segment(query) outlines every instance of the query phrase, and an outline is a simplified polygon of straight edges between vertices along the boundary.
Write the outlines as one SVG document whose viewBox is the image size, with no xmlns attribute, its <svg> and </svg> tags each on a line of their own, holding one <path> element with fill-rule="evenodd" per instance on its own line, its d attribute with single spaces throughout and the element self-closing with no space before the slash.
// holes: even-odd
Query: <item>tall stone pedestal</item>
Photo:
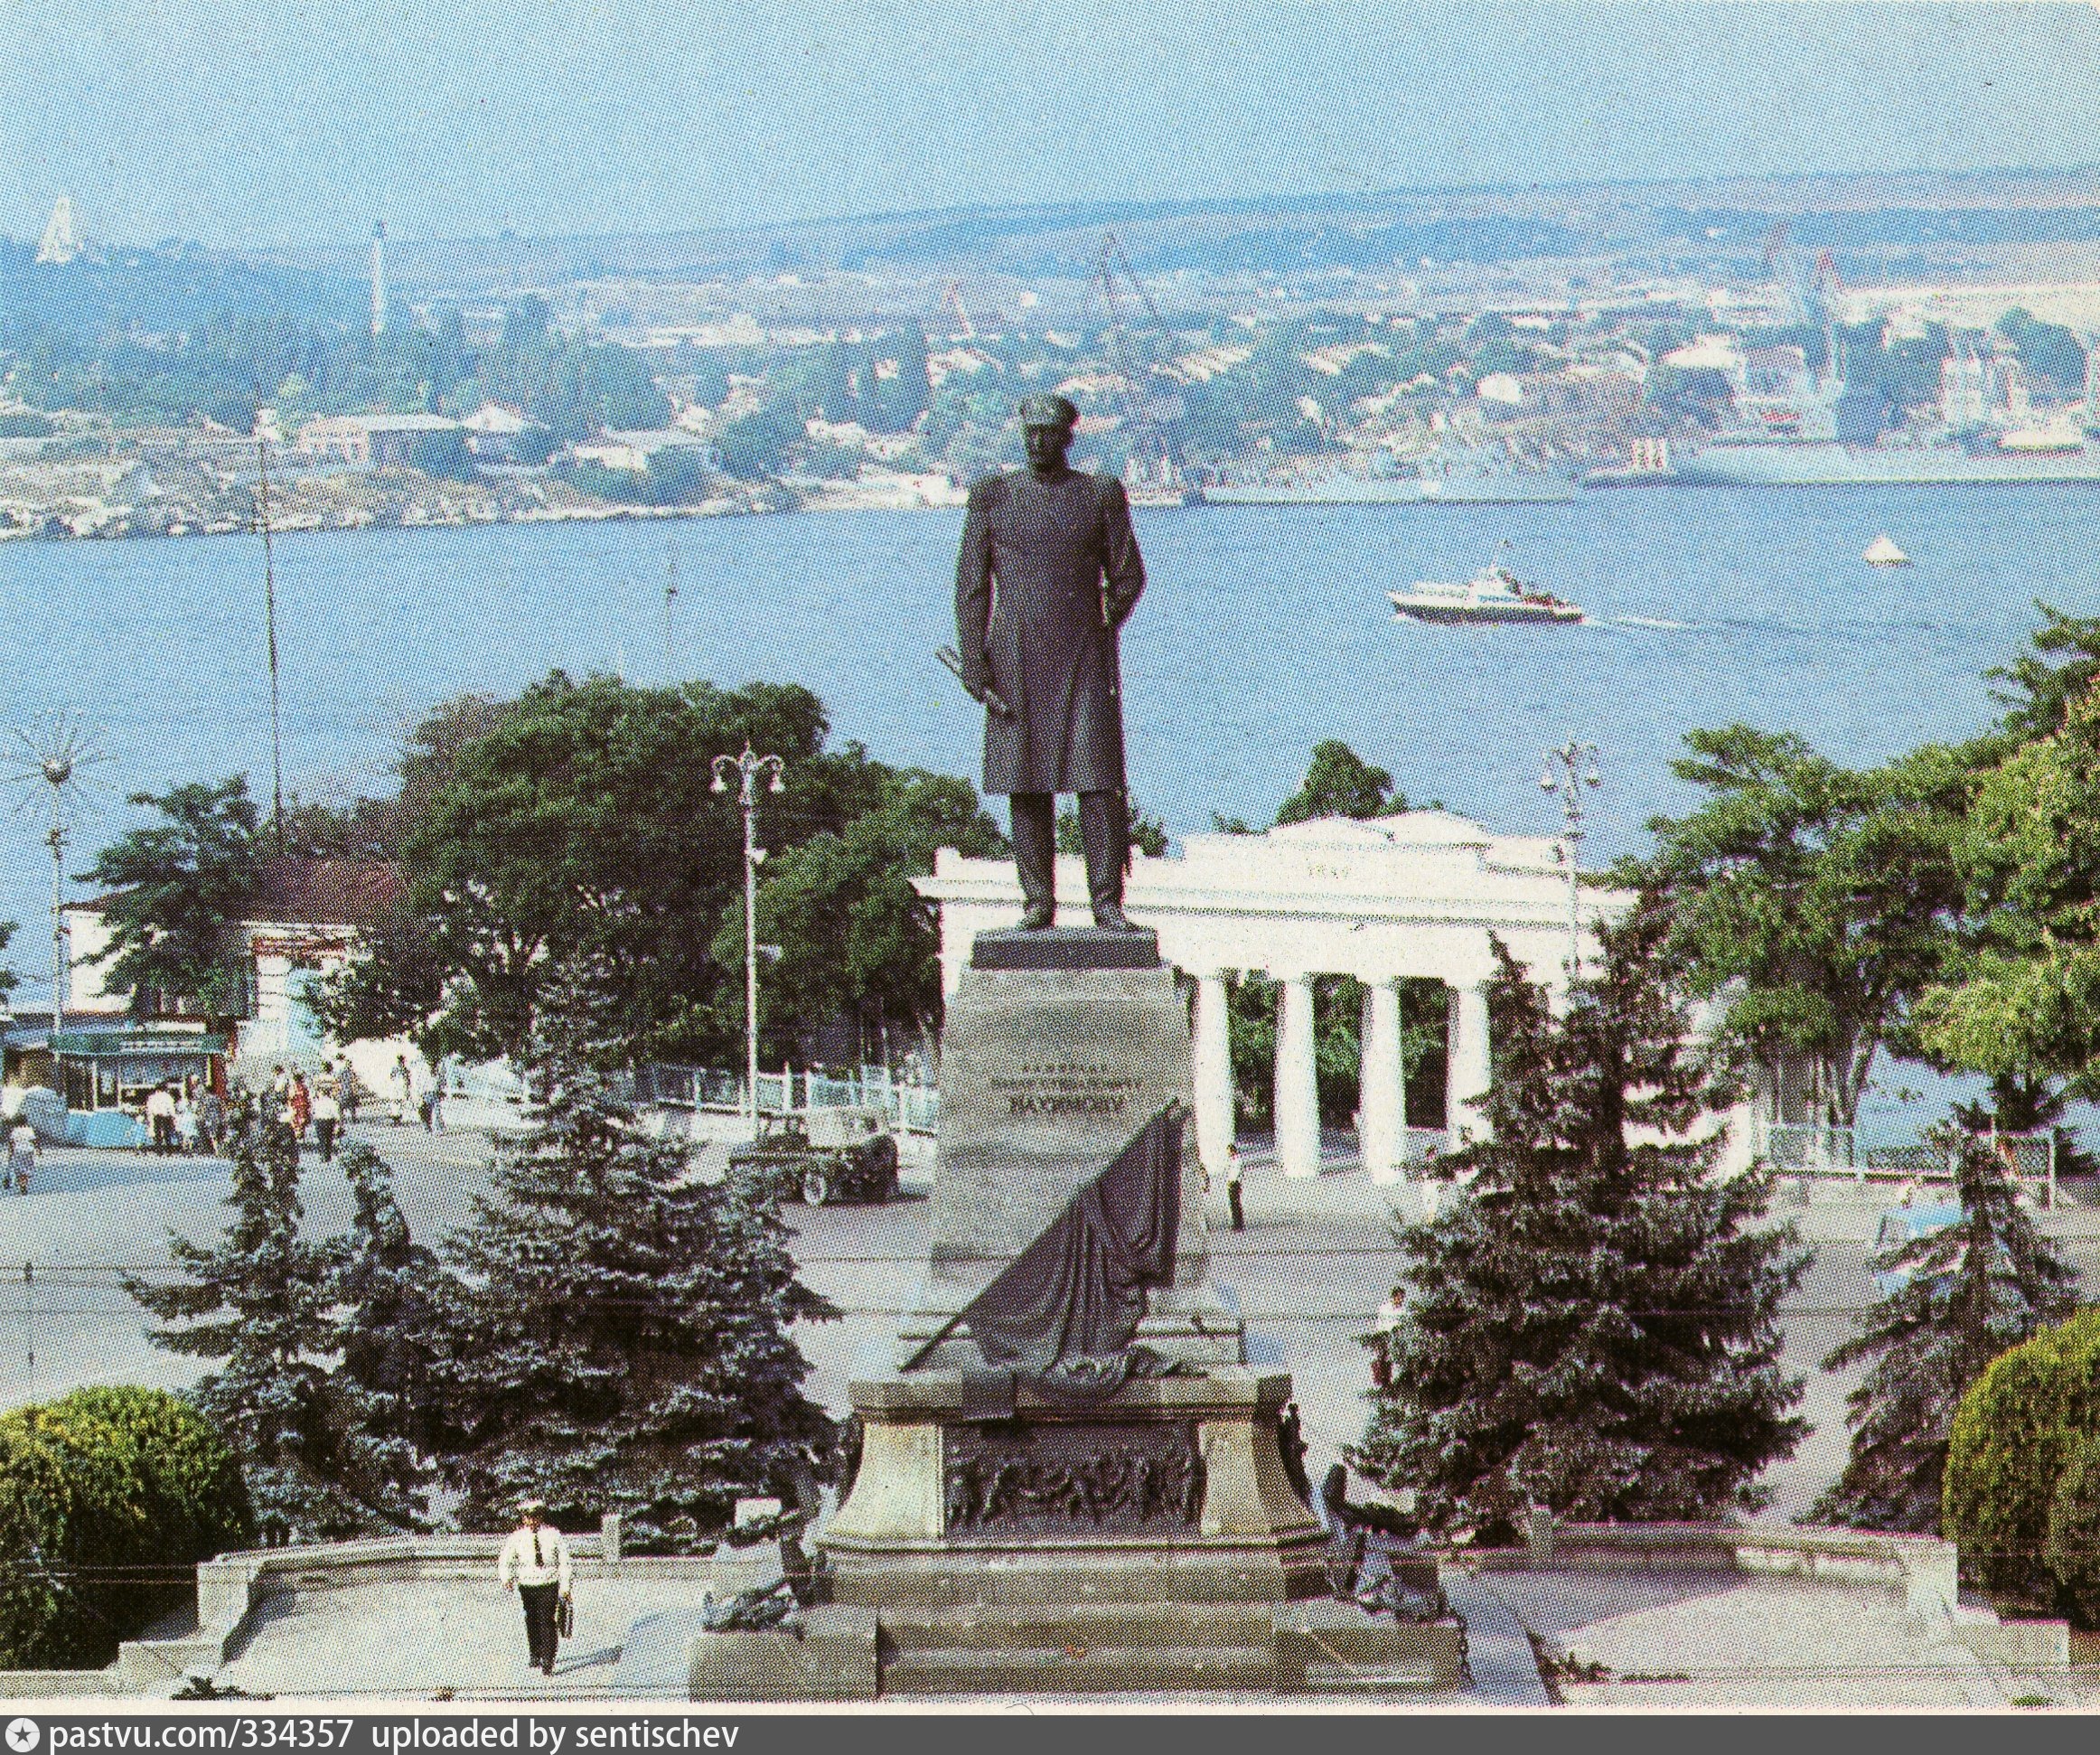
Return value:
<svg viewBox="0 0 2100 1755">
<path fill-rule="evenodd" d="M 900 1324 L 895 1366 L 974 1367 L 981 1363 L 965 1333 L 925 1350 L 944 1326 L 1063 1211 L 1080 1185 L 1101 1171 L 1168 1101 L 1192 1102 L 1192 1058 L 1187 1009 L 1150 933 L 1051 932 L 983 934 L 946 1012 L 940 1084 L 941 1128 L 926 1273 L 913 1313 Z M 1153 1290 L 1136 1341 L 1167 1359 L 1194 1365 L 1237 1365 L 1243 1360 L 1242 1328 L 1235 1308 L 1210 1280 L 1202 1170 L 1193 1126 L 1185 1131 L 1180 1229 L 1173 1285 Z"/>
</svg>

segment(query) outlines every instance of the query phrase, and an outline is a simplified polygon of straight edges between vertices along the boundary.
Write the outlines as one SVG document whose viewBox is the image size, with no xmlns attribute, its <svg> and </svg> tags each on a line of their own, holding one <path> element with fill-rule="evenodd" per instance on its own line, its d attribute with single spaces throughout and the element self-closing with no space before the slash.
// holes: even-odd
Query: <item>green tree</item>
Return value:
<svg viewBox="0 0 2100 1755">
<path fill-rule="evenodd" d="M 430 746 L 403 760 L 403 928 L 372 950 L 373 966 L 339 982 L 323 1012 L 384 1018 L 389 992 L 410 1012 L 442 991 L 444 1005 L 423 1035 L 430 1046 L 477 1056 L 518 1056 L 530 1038 L 537 995 L 550 968 L 577 954 L 602 958 L 624 971 L 625 1035 L 645 1056 L 726 1057 L 741 1040 L 741 989 L 711 953 L 720 930 L 743 900 L 742 830 L 735 796 L 712 793 L 712 759 L 751 745 L 785 759 L 785 794 L 761 798 L 760 834 L 776 856 L 823 831 L 839 832 L 881 801 L 887 774 L 856 744 L 829 751 L 823 706 L 802 688 L 755 682 L 730 692 L 699 681 L 674 690 L 642 690 L 602 675 L 577 681 L 558 671 L 511 703 L 479 707 L 429 730 Z M 379 960 L 389 944 L 409 961 L 392 966 Z"/>
<path fill-rule="evenodd" d="M 1970 771 L 1961 753 L 1928 746 L 1877 769 L 1852 772 L 1826 760 L 1794 734 L 1768 734 L 1741 725 L 1687 734 L 1691 755 L 1672 764 L 1676 775 L 1711 794 L 1691 816 L 1650 821 L 1659 845 L 1649 859 L 1623 864 L 1619 880 L 1668 896 L 1674 923 L 1671 950 L 1702 998 L 1728 994 L 1727 1026 L 1759 1057 L 1797 1053 L 1814 1057 L 1829 1120 L 1851 1125 L 1880 1050 L 1907 1043 L 1911 1005 L 1942 971 L 1964 896 L 1954 852 Z"/>
<path fill-rule="evenodd" d="M 783 953 L 764 971 L 762 1017 L 769 1057 L 842 1016 L 854 1016 L 866 1027 L 894 1027 L 917 1036 L 929 1057 L 934 1053 L 942 996 L 937 915 L 912 886 L 911 878 L 932 873 L 936 850 L 949 846 L 971 858 L 1001 857 L 1009 849 L 969 782 L 915 769 L 884 775 L 877 803 L 839 830 L 824 830 L 768 860 L 761 874 L 757 908 L 758 935 Z M 719 967 L 733 975 L 739 1028 L 745 941 L 740 906 L 729 908 L 713 948 Z"/>
<path fill-rule="evenodd" d="M 1601 966 L 1579 982 L 1561 1018 L 1499 943 L 1500 972 L 1489 991 L 1499 1062 L 1486 1106 L 1493 1136 L 1453 1155 L 1453 1167 L 1472 1178 L 1434 1222 L 1403 1229 L 1405 1319 L 1392 1334 L 1371 1337 L 1391 1365 L 1354 1461 L 1387 1488 L 1414 1488 L 1423 1521 L 1435 1529 L 1474 1528 L 1488 1542 L 1509 1540 L 1533 1503 L 1576 1520 L 1708 1519 L 1763 1503 L 1758 1475 L 1796 1445 L 1805 1424 L 1789 1413 L 1802 1389 L 1782 1371 L 1779 1300 L 1798 1284 L 1809 1261 L 1792 1228 L 1763 1223 L 1769 1178 L 1716 1178 L 1720 1138 L 1692 1133 L 1728 1094 L 1689 1049 L 1686 1012 L 1664 981 L 1667 925 L 1661 907 L 1645 896 L 1625 923 L 1599 927 Z"/>
<path fill-rule="evenodd" d="M 2030 651 L 1996 673 L 2005 710 L 1996 732 L 1971 746 L 1979 772 L 1955 846 L 1958 870 L 1965 886 L 1964 932 L 1947 965 L 1918 1001 L 1918 1035 L 1923 1047 L 1945 1065 L 1988 1075 L 2014 1113 L 2025 1100 L 2037 1121 L 2052 1119 L 2061 1087 L 2085 1096 L 2100 1087 L 2100 620 L 2067 617 L 2046 606 Z"/>
<path fill-rule="evenodd" d="M 180 1278 L 163 1283 L 127 1277 L 127 1293 L 165 1326 L 149 1332 L 155 1346 L 216 1365 L 191 1393 L 194 1403 L 232 1447 L 241 1464 L 258 1528 L 278 1541 L 333 1539 L 396 1528 L 388 1482 L 374 1478 L 369 1449 L 331 1365 L 342 1339 L 336 1318 L 346 1246 L 341 1238 L 314 1243 L 302 1236 L 297 1145 L 288 1129 L 273 1122 L 247 1125 L 236 1135 L 232 1155 L 231 1224 L 218 1244 L 207 1249 L 171 1231 L 168 1253 Z"/>
<path fill-rule="evenodd" d="M 355 1201 L 352 1228 L 341 1257 L 337 1284 L 341 1364 L 334 1379 L 349 1422 L 358 1435 L 361 1477 L 380 1516 L 388 1524 L 409 1529 L 427 1526 L 436 1471 L 432 1458 L 454 1435 L 442 1400 L 445 1337 L 458 1327 L 455 1316 L 464 1292 L 431 1249 L 414 1241 L 394 1196 L 392 1168 L 361 1140 L 346 1146 L 339 1160 Z"/>
<path fill-rule="evenodd" d="M 129 802 L 158 812 L 164 821 L 130 831 L 103 850 L 82 879 L 111 891 L 103 907 L 111 934 L 108 947 L 90 960 L 109 962 L 104 985 L 131 990 L 136 1008 L 146 1008 L 155 993 L 189 1000 L 214 1016 L 239 1015 L 246 1009 L 243 971 L 230 953 L 230 933 L 248 913 L 262 879 L 269 846 L 243 775 L 216 783 L 190 783 L 160 796 L 137 793 Z"/>
<path fill-rule="evenodd" d="M 1907 1239 L 1879 1253 L 1871 1265 L 1898 1281 L 1866 1315 L 1860 1332 L 1832 1350 L 1822 1369 L 1837 1373 L 1871 1360 L 1870 1371 L 1849 1397 L 1852 1450 L 1844 1472 L 1810 1514 L 1811 1521 L 1931 1534 L 1939 1531 L 1944 1472 L 1952 1425 L 1964 1395 L 1993 1358 L 2069 1314 L 2076 1304 L 2076 1272 L 2021 1209 L 2004 1167 L 1984 1144 L 1964 1132 L 1940 1140 L 1957 1148 L 1955 1195 L 1962 1209 L 1959 1222 L 1928 1235 Z"/>
<path fill-rule="evenodd" d="M 1344 817 L 1364 820 L 1406 812 L 1408 805 L 1405 796 L 1395 790 L 1392 775 L 1386 770 L 1364 763 L 1344 741 L 1329 739 L 1316 744 L 1303 784 L 1279 809 L 1275 821 L 1280 826 L 1329 817 Z"/>
<path fill-rule="evenodd" d="M 837 1314 L 797 1279 L 784 1225 L 770 1197 L 743 1178 L 717 1182 L 692 1178 L 685 1149 L 642 1134 L 611 1076 L 633 1054 L 607 994 L 606 966 L 572 959 L 555 973 L 527 1054 L 530 1132 L 497 1156 L 492 1193 L 474 1197 L 473 1221 L 446 1238 L 443 1253 L 471 1288 L 448 1345 L 443 1401 L 458 1434 L 443 1460 L 468 1528 L 503 1528 L 525 1494 L 544 1497 L 557 1525 L 588 1525 L 608 1511 L 620 1511 L 637 1549 L 691 1552 L 727 1521 L 736 1497 L 780 1492 L 800 1497 L 833 1458 L 834 1429 L 802 1390 L 810 1369 L 789 1331 L 792 1323 Z"/>
</svg>

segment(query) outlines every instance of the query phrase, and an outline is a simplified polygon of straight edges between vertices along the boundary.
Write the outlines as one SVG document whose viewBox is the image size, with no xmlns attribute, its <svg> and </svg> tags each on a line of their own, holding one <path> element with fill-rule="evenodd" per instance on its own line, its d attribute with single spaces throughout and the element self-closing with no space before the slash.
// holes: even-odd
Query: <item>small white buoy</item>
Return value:
<svg viewBox="0 0 2100 1755">
<path fill-rule="evenodd" d="M 1868 564 L 1881 567 L 1907 566 L 1911 564 L 1910 558 L 1900 549 L 1885 532 L 1876 538 L 1864 552 L 1864 558 Z"/>
</svg>

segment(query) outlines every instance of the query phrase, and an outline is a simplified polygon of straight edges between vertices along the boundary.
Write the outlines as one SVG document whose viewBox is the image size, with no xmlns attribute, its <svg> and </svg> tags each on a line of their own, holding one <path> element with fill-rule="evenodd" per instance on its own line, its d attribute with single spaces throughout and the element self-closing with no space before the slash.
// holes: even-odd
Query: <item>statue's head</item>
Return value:
<svg viewBox="0 0 2100 1755">
<path fill-rule="evenodd" d="M 1030 468 L 1039 474 L 1049 474 L 1063 465 L 1079 418 L 1075 405 L 1060 394 L 1034 394 L 1021 400 L 1018 409 Z"/>
</svg>

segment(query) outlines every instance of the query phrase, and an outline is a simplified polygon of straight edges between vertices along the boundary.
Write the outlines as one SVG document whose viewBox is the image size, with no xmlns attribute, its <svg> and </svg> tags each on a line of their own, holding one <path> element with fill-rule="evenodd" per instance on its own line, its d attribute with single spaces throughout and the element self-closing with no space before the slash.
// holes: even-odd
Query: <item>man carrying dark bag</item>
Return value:
<svg viewBox="0 0 2100 1755">
<path fill-rule="evenodd" d="M 572 1559 L 563 1534 L 544 1521 L 544 1502 L 527 1498 L 520 1507 L 520 1525 L 506 1541 L 498 1558 L 499 1579 L 507 1589 L 517 1589 L 523 1609 L 530 1662 L 549 1677 L 554 1673 L 563 1606 L 571 1597 Z"/>
</svg>

